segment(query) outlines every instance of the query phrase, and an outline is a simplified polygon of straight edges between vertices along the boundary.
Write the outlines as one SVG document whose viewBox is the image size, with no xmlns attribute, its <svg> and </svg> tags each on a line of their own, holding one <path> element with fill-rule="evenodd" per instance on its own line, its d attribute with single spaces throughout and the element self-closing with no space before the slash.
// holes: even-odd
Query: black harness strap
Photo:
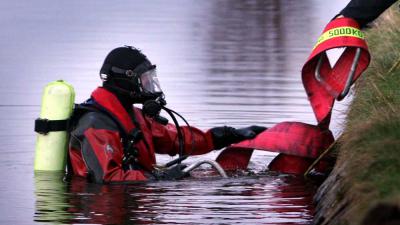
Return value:
<svg viewBox="0 0 400 225">
<path fill-rule="evenodd" d="M 67 131 L 69 124 L 70 120 L 69 119 L 63 120 L 51 120 L 38 118 L 38 119 L 35 120 L 35 124 L 34 131 L 40 134 L 44 134 L 45 135 L 50 132 L 55 131 Z"/>
</svg>

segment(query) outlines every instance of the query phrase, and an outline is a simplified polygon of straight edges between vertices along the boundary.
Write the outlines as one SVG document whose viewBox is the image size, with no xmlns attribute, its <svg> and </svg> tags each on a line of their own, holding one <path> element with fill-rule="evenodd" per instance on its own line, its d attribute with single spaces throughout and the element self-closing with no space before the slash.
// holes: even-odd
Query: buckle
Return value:
<svg viewBox="0 0 400 225">
<path fill-rule="evenodd" d="M 39 118 L 35 120 L 35 124 L 34 131 L 40 134 L 45 135 L 50 131 L 50 129 L 49 120 L 47 119 L 43 119 Z"/>
</svg>

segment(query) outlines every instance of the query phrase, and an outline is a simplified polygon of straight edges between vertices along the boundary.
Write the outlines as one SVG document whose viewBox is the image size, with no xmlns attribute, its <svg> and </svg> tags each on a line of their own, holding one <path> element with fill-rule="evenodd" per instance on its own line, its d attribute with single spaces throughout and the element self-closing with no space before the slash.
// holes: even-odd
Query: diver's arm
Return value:
<svg viewBox="0 0 400 225">
<path fill-rule="evenodd" d="M 178 133 L 176 127 L 172 124 L 163 125 L 154 121 L 150 123 L 153 137 L 153 141 L 155 148 L 156 153 L 163 154 L 168 154 L 172 156 L 179 154 L 179 144 Z M 204 132 L 194 127 L 181 126 L 180 128 L 183 135 L 184 151 L 183 155 L 198 155 L 205 154 L 213 150 L 214 148 L 212 140 L 212 136 L 210 131 Z"/>
<path fill-rule="evenodd" d="M 398 0 L 351 0 L 348 4 L 340 13 L 342 16 L 355 19 L 358 22 L 362 28 L 366 26 L 366 25 L 374 20 L 388 8 Z"/>
<path fill-rule="evenodd" d="M 142 170 L 130 170 L 124 171 L 122 167 L 123 147 L 120 140 L 121 138 L 116 124 L 106 116 L 97 112 L 89 112 L 81 118 L 77 127 L 72 133 L 75 138 L 80 140 L 81 156 L 86 168 L 80 168 L 81 170 L 86 169 L 89 177 L 93 182 L 100 183 L 132 181 L 141 181 L 147 179 Z M 71 162 L 74 172 L 79 172 L 79 160 L 71 156 Z M 77 149 L 70 149 L 70 155 L 78 155 L 73 153 Z"/>
<path fill-rule="evenodd" d="M 206 133 L 194 127 L 181 126 L 180 128 L 183 134 L 184 140 L 184 155 L 198 155 L 207 153 L 215 149 L 220 149 L 235 143 L 245 140 L 254 138 L 258 134 L 267 129 L 261 126 L 254 126 L 238 129 L 228 126 L 216 127 L 209 129 Z M 176 127 L 171 124 L 165 126 L 155 122 L 152 125 L 153 141 L 154 141 L 157 153 L 175 155 L 179 152 L 179 141 Z"/>
</svg>

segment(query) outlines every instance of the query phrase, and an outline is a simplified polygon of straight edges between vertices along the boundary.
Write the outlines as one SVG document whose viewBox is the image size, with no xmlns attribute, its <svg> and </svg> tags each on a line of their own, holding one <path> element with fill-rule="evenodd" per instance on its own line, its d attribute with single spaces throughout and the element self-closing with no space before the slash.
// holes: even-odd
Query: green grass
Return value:
<svg viewBox="0 0 400 225">
<path fill-rule="evenodd" d="M 397 9 L 393 9 L 383 15 L 374 28 L 369 30 L 366 35 L 372 57 L 371 65 L 356 85 L 356 94 L 348 112 L 345 130 L 340 140 L 339 161 L 345 161 L 346 181 L 350 193 L 360 199 L 360 204 L 355 203 L 350 207 L 353 215 L 363 217 L 369 208 L 381 199 L 386 200 L 399 199 L 400 193 L 400 67 L 399 63 L 400 59 L 400 14 Z M 375 199 L 370 199 L 372 195 Z"/>
</svg>

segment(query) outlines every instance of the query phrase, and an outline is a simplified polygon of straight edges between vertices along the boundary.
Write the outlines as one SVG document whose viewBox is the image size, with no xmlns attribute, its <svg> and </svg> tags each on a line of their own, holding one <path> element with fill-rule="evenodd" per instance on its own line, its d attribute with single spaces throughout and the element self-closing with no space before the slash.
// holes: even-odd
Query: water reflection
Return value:
<svg viewBox="0 0 400 225">
<path fill-rule="evenodd" d="M 306 116 L 309 111 L 308 103 L 302 92 L 298 70 L 293 68 L 301 68 L 301 59 L 293 57 L 293 53 L 300 54 L 305 54 L 307 50 L 298 46 L 294 47 L 291 37 L 301 40 L 304 35 L 293 37 L 296 32 L 300 30 L 297 26 L 288 26 L 293 20 L 303 20 L 298 14 L 308 14 L 309 7 L 304 7 L 305 2 L 288 2 L 275 0 L 267 1 L 218 1 L 212 6 L 210 21 L 211 26 L 209 34 L 206 40 L 207 48 L 206 56 L 207 64 L 207 74 L 196 79 L 203 80 L 207 91 L 201 98 L 213 100 L 206 102 L 217 115 L 228 111 L 226 120 L 237 118 L 242 120 L 270 126 L 278 121 L 291 120 L 300 113 L 303 121 L 310 119 Z M 302 30 L 308 30 L 315 24 L 311 23 L 303 23 Z M 245 108 L 251 115 L 244 112 L 239 108 Z"/>
<path fill-rule="evenodd" d="M 143 184 L 128 184 L 102 185 L 87 183 L 85 179 L 75 178 L 66 183 L 62 181 L 63 174 L 57 173 L 35 173 L 35 192 L 37 197 L 34 220 L 38 222 L 45 222 L 53 224 L 63 223 L 88 224 L 195 224 L 225 223 L 230 224 L 247 222 L 245 223 L 282 224 L 308 224 L 312 216 L 310 202 L 314 190 L 312 186 L 307 186 L 302 178 L 287 176 L 263 175 L 223 180 L 210 178 L 189 180 L 177 182 L 155 182 Z"/>
<path fill-rule="evenodd" d="M 35 175 L 35 193 L 36 197 L 34 221 L 39 222 L 59 222 L 61 223 L 68 220 L 68 219 L 72 218 L 72 215 L 68 213 L 67 209 L 71 206 L 68 203 L 67 186 L 62 181 L 65 174 L 58 172 L 36 172 Z"/>
</svg>

